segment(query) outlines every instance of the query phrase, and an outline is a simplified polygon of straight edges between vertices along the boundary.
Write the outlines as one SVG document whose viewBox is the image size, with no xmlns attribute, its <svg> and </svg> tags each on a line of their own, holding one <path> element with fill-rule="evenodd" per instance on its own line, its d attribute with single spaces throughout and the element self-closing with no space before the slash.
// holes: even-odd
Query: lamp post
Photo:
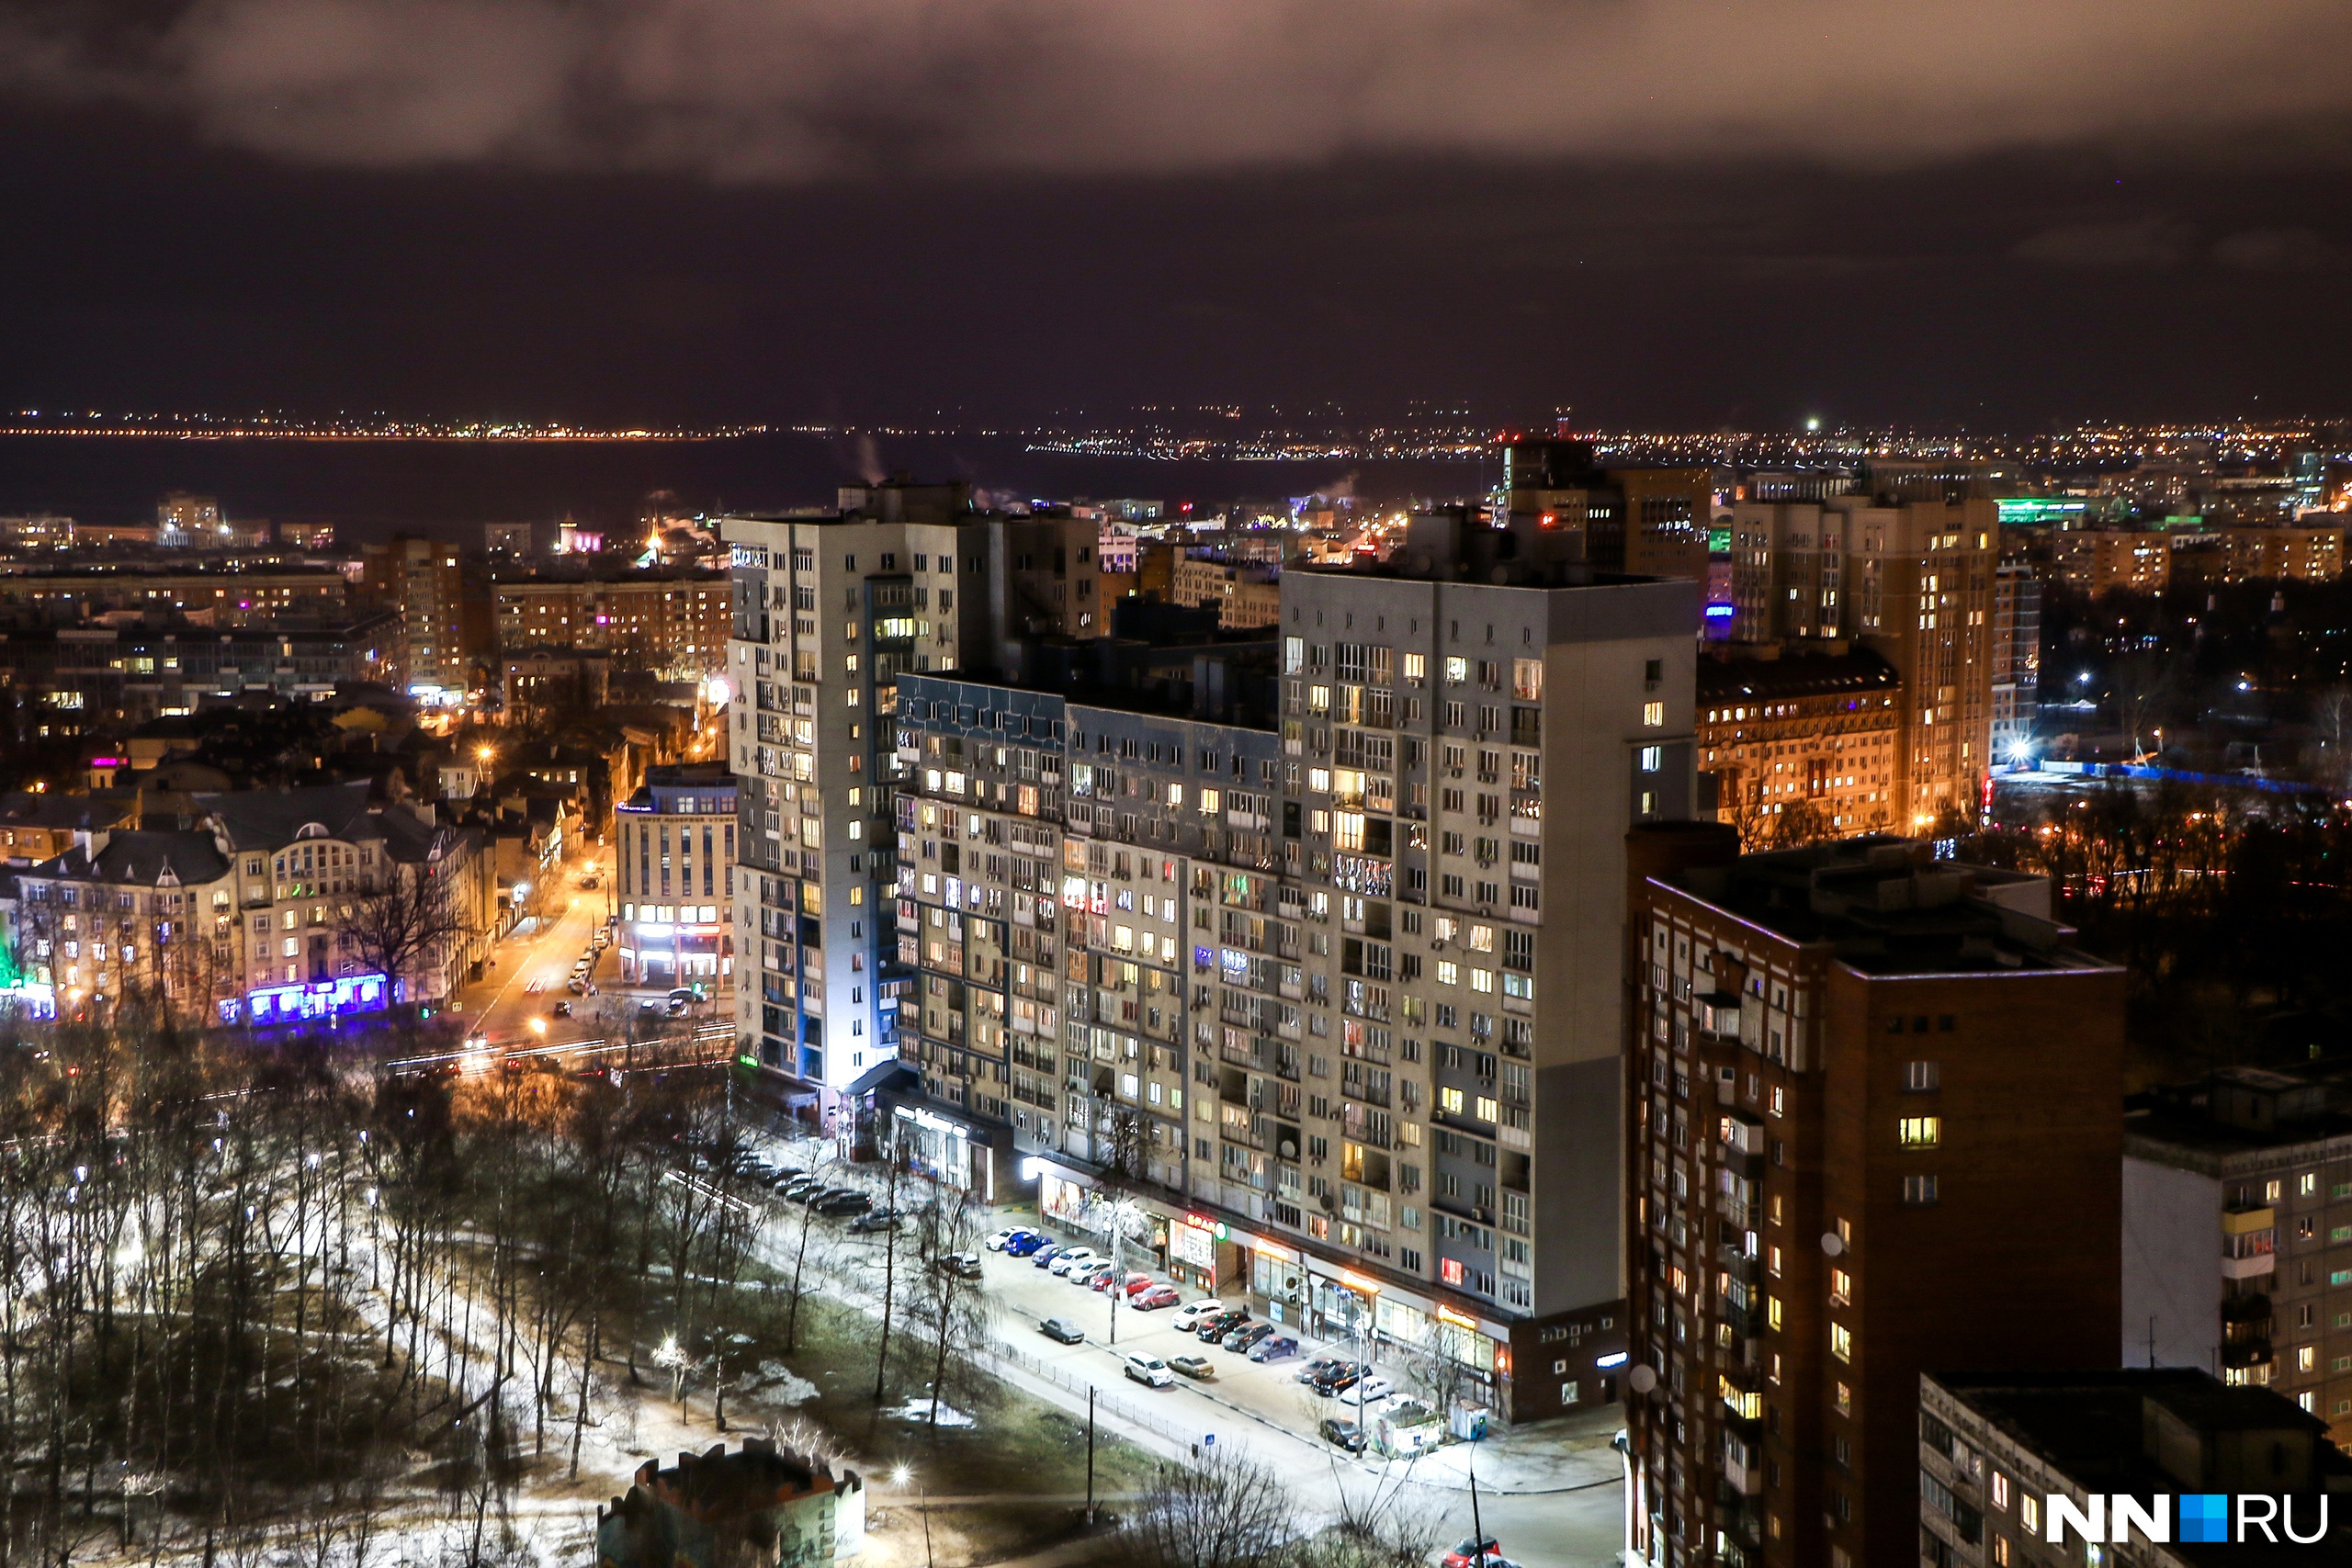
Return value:
<svg viewBox="0 0 2352 1568">
<path fill-rule="evenodd" d="M 900 1463 L 893 1472 L 894 1483 L 903 1488 L 910 1479 L 914 1480 L 918 1490 L 918 1506 L 923 1521 L 926 1568 L 933 1568 L 933 1546 L 927 1503 L 927 1494 L 922 1476 L 909 1466 Z"/>
</svg>

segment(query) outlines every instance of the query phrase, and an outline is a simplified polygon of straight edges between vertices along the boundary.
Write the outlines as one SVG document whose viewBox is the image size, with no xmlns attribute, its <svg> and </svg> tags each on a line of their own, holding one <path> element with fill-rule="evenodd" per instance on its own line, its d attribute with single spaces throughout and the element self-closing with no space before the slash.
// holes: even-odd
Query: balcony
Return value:
<svg viewBox="0 0 2352 1568">
<path fill-rule="evenodd" d="M 1716 991 L 1697 998 L 1697 1023 L 1702 1032 L 1721 1037 L 1736 1039 L 1740 1032 L 1740 999 L 1736 994 Z"/>
</svg>

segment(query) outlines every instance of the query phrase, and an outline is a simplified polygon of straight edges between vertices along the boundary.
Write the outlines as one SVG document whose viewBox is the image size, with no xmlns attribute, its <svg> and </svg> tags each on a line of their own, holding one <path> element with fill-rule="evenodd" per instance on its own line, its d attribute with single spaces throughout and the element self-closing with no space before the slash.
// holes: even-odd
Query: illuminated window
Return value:
<svg viewBox="0 0 2352 1568">
<path fill-rule="evenodd" d="M 1899 1122 L 1899 1135 L 1902 1145 L 1906 1148 L 1921 1149 L 1938 1147 L 1940 1142 L 1940 1118 L 1934 1116 L 1903 1117 Z"/>
<path fill-rule="evenodd" d="M 1665 722 L 1665 705 L 1663 702 L 1654 701 L 1643 704 L 1642 723 L 1646 728 L 1662 728 Z"/>
<path fill-rule="evenodd" d="M 1850 1361 L 1852 1354 L 1852 1337 L 1849 1330 L 1843 1325 L 1832 1324 L 1830 1329 L 1830 1347 L 1832 1353 L 1841 1360 Z"/>
</svg>

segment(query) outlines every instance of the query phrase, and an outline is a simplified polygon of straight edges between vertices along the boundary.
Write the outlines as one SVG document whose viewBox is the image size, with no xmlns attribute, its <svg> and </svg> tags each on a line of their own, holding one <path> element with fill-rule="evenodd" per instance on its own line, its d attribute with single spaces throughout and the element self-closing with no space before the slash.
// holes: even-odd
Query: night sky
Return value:
<svg viewBox="0 0 2352 1568">
<path fill-rule="evenodd" d="M 11 406 L 647 421 L 1027 419 L 1149 403 L 1342 404 L 1371 412 L 1461 400 L 1487 421 L 1537 418 L 1564 404 L 1593 425 L 1775 428 L 1806 417 L 2019 429 L 2084 420 L 2352 412 L 2352 7 L 2296 0 L 1710 4 L 1671 0 L 965 1 L 953 5 L 799 0 L 209 0 L 197 4 L 0 4 L 1 401 Z"/>
</svg>

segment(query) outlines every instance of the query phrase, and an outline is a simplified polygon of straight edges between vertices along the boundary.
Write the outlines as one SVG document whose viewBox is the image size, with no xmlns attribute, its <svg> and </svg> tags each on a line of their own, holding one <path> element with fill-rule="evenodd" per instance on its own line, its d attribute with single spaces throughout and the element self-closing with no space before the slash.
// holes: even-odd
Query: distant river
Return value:
<svg viewBox="0 0 2352 1568">
<path fill-rule="evenodd" d="M 1500 477 L 1494 462 L 1181 462 L 1033 453 L 1007 437 L 876 438 L 870 451 L 850 441 L 786 434 L 706 440 L 558 442 L 0 437 L 0 515 L 46 510 L 98 524 L 152 520 L 156 501 L 173 490 L 216 496 L 231 518 L 335 522 L 349 538 L 379 538 L 401 527 L 455 532 L 481 522 L 572 518 L 608 527 L 638 517 L 650 493 L 668 490 L 686 512 L 825 504 L 871 460 L 924 479 L 965 478 L 1004 497 L 1189 499 L 1213 511 L 1231 501 L 1297 497 L 1351 483 L 1355 493 L 1376 499 L 1471 497 Z"/>
</svg>

